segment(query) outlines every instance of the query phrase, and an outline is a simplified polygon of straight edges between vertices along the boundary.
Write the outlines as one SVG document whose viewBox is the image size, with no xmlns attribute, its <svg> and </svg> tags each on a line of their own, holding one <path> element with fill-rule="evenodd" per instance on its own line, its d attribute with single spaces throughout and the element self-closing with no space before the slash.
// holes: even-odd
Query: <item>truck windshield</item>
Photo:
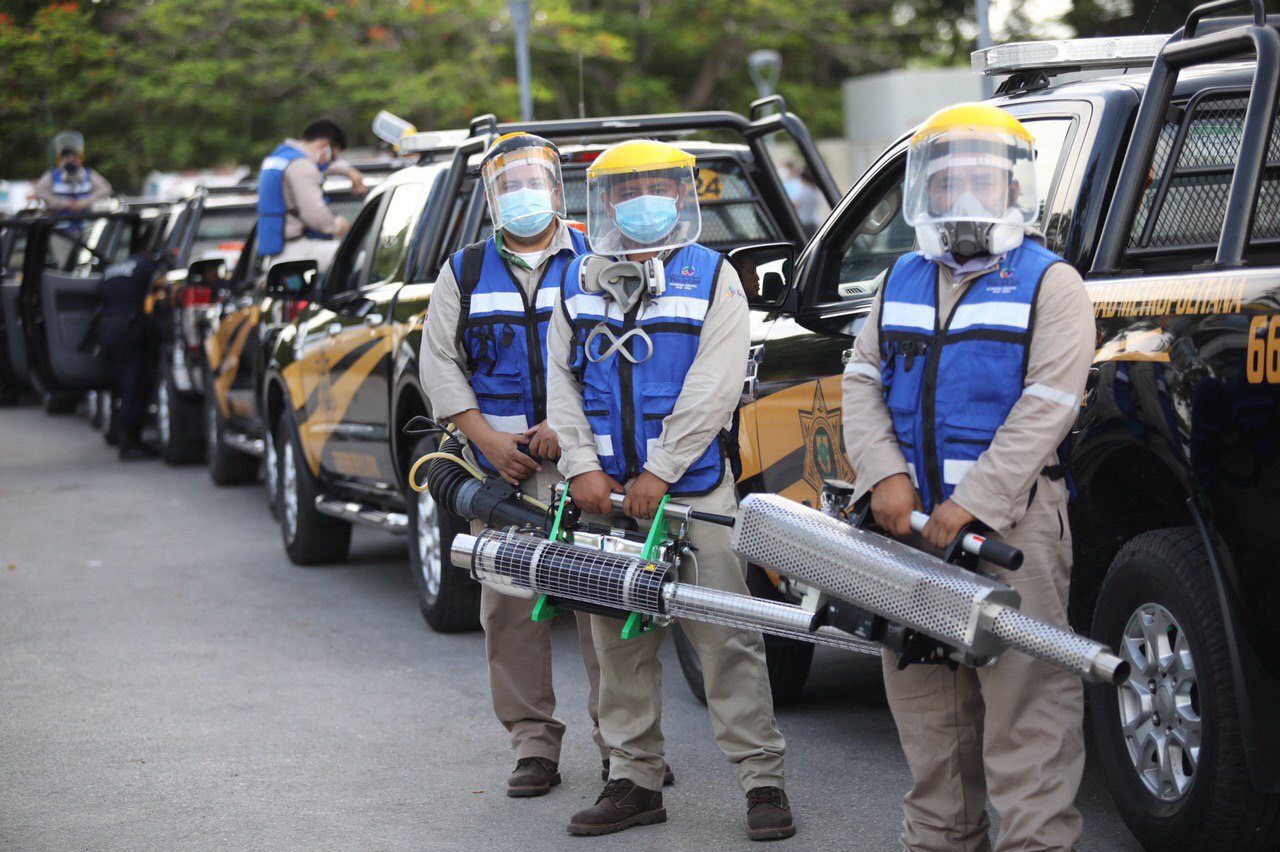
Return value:
<svg viewBox="0 0 1280 852">
<path fill-rule="evenodd" d="M 782 240 L 782 233 L 747 177 L 740 163 L 731 158 L 698 158 L 698 191 L 702 225 L 699 243 L 721 251 L 744 245 Z M 563 169 L 567 215 L 570 220 L 586 222 L 585 164 L 577 167 L 567 163 Z M 486 239 L 493 230 L 486 213 L 481 236 Z"/>
</svg>

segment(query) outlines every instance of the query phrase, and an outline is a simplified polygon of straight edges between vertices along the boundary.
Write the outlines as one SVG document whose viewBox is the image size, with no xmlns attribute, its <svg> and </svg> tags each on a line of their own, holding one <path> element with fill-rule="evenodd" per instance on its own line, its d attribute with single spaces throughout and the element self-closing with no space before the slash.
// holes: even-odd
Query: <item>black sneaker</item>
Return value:
<svg viewBox="0 0 1280 852">
<path fill-rule="evenodd" d="M 138 443 L 136 444 L 126 444 L 121 446 L 119 450 L 119 459 L 123 461 L 146 460 L 154 459 L 158 457 L 157 451 L 151 447 L 145 444 Z"/>
</svg>

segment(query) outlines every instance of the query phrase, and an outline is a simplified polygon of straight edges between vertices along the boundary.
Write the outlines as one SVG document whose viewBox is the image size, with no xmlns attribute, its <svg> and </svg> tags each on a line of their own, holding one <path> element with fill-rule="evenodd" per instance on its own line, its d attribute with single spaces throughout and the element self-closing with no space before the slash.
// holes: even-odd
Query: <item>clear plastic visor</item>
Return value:
<svg viewBox="0 0 1280 852">
<path fill-rule="evenodd" d="M 495 229 L 502 229 L 523 220 L 544 218 L 549 213 L 565 217 L 565 205 L 559 160 L 549 151 L 541 148 L 526 148 L 495 156 L 482 165 L 482 174 L 488 207 Z M 502 196 L 510 196 L 505 202 Z"/>
<path fill-rule="evenodd" d="M 613 256 L 670 250 L 696 242 L 700 234 L 701 223 L 694 166 L 687 166 L 645 170 L 625 169 L 599 173 L 587 172 L 587 234 L 591 250 L 598 254 Z"/>
<path fill-rule="evenodd" d="M 906 180 L 904 186 L 904 218 L 910 225 L 966 221 L 1033 225 L 1039 217 L 1039 197 L 1035 179 L 1034 154 L 1031 143 L 1006 134 L 964 132 L 939 134 L 914 143 L 908 151 Z"/>
</svg>

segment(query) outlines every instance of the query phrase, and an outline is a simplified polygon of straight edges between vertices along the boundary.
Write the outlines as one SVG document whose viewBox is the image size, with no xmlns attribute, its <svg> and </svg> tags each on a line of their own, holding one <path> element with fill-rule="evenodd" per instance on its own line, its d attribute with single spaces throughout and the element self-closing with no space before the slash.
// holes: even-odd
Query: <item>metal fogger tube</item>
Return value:
<svg viewBox="0 0 1280 852">
<path fill-rule="evenodd" d="M 1128 678 L 1128 665 L 1108 648 L 1084 637 L 1019 613 L 1020 598 L 1015 590 L 988 577 L 964 570 L 892 539 L 871 533 L 777 495 L 749 495 L 742 502 L 732 537 L 732 549 L 741 557 L 769 567 L 837 598 L 893 621 L 978 658 L 996 657 L 1004 648 L 1013 648 L 1058 666 L 1088 680 L 1118 684 Z"/>
<path fill-rule="evenodd" d="M 877 645 L 828 627 L 811 630 L 815 615 L 794 604 L 766 600 L 675 581 L 676 569 L 668 563 L 557 542 L 526 533 L 488 529 L 477 535 L 456 534 L 450 552 L 454 565 L 469 570 L 475 579 L 504 594 L 528 599 L 543 594 L 554 598 L 622 612 L 637 612 L 664 626 L 674 618 L 758 631 L 865 653 L 880 653 Z"/>
</svg>

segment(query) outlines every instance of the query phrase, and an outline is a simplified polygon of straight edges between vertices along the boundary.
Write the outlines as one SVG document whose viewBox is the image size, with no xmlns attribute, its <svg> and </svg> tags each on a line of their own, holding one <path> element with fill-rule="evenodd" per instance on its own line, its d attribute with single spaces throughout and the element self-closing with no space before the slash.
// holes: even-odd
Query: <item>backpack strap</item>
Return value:
<svg viewBox="0 0 1280 852">
<path fill-rule="evenodd" d="M 460 267 L 455 264 L 454 271 L 459 293 L 459 312 L 456 333 L 456 341 L 459 352 L 467 353 L 469 372 L 474 373 L 476 366 L 465 346 L 465 338 L 472 296 L 480 280 L 486 246 L 486 242 L 475 242 L 462 249 Z"/>
</svg>

